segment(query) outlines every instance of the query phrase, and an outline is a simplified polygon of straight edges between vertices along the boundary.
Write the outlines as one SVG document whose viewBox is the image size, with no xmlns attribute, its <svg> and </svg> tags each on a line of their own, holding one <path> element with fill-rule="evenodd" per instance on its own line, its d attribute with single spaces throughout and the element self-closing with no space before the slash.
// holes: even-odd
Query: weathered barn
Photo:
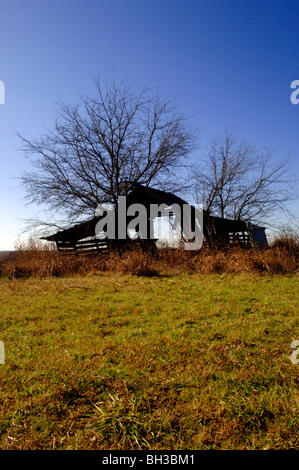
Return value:
<svg viewBox="0 0 299 470">
<path fill-rule="evenodd" d="M 203 230 L 204 244 L 211 246 L 217 246 L 231 244 L 236 244 L 243 247 L 257 246 L 263 246 L 267 245 L 267 240 L 264 227 L 260 227 L 244 221 L 238 220 L 233 220 L 211 216 L 207 211 L 203 211 Z M 43 239 L 55 242 L 58 250 L 62 252 L 74 251 L 79 253 L 82 252 L 96 252 L 100 253 L 103 249 L 110 248 L 130 246 L 133 242 L 127 233 L 125 237 L 112 239 L 99 237 L 96 233 L 96 227 L 102 216 L 95 216 L 89 220 L 78 224 L 65 230 L 60 231 Z M 134 204 L 142 204 L 146 211 L 147 217 L 147 234 L 151 233 L 153 221 L 150 216 L 150 207 L 154 204 L 159 205 L 163 204 L 168 207 L 171 214 L 171 207 L 176 204 L 183 210 L 188 203 L 181 198 L 170 193 L 152 188 L 136 183 L 133 190 L 126 197 L 126 206 L 128 207 Z M 142 247 L 147 248 L 155 246 L 157 239 L 139 236 L 135 243 L 139 243 Z M 126 215 L 126 221 L 127 223 L 135 217 Z M 195 207 L 191 206 L 191 213 L 195 211 Z"/>
</svg>

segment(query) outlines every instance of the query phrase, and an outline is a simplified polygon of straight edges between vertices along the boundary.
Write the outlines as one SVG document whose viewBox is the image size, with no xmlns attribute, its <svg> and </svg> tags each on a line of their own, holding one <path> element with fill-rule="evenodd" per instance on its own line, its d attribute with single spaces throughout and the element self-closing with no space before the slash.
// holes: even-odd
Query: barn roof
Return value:
<svg viewBox="0 0 299 470">
<path fill-rule="evenodd" d="M 188 203 L 181 198 L 171 193 L 142 185 L 138 183 L 134 183 L 134 188 L 127 196 L 126 202 L 127 207 L 134 203 L 140 203 L 147 207 L 151 204 L 160 204 L 164 203 L 168 206 L 175 204 L 182 206 Z M 75 225 L 74 226 L 43 238 L 44 239 L 50 241 L 74 241 L 95 236 L 95 229 L 97 222 L 102 218 L 96 216 L 86 221 Z M 237 232 L 244 232 L 248 230 L 248 227 L 246 222 L 239 220 L 239 221 L 217 217 L 209 215 L 207 211 L 203 211 L 203 217 L 204 227 L 215 228 L 216 232 L 220 233 Z"/>
</svg>

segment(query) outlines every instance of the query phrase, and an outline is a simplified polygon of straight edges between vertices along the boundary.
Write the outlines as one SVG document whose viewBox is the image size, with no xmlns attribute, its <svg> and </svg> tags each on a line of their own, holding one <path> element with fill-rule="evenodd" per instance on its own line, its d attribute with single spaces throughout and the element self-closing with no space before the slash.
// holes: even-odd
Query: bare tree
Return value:
<svg viewBox="0 0 299 470">
<path fill-rule="evenodd" d="M 106 202 L 115 203 L 119 195 L 126 195 L 135 182 L 168 188 L 171 182 L 175 185 L 180 166 L 184 165 L 195 141 L 195 135 L 185 124 L 185 118 L 177 112 L 177 107 L 173 99 L 161 100 L 156 92 L 146 88 L 139 94 L 133 93 L 132 89 L 123 82 L 119 85 L 113 83 L 104 87 L 96 80 L 96 97 L 82 97 L 79 105 L 69 106 L 62 102 L 58 103 L 58 116 L 53 129 L 32 142 L 19 134 L 22 141 L 22 149 L 32 162 L 33 170 L 25 173 L 22 178 L 27 201 L 44 206 L 52 211 L 66 215 L 69 221 L 76 220 L 83 215 L 93 214 L 98 204 Z"/>
<path fill-rule="evenodd" d="M 258 151 L 245 141 L 238 141 L 234 136 L 233 132 L 227 131 L 224 137 L 215 139 L 209 146 L 206 155 L 197 166 L 192 168 L 192 174 L 197 202 L 203 202 L 205 210 L 217 216 L 231 218 L 237 220 L 250 220 L 261 221 L 270 215 L 276 210 L 288 212 L 287 205 L 294 195 L 293 188 L 293 183 L 288 173 L 287 160 L 272 165 L 272 156 L 270 150 Z"/>
</svg>

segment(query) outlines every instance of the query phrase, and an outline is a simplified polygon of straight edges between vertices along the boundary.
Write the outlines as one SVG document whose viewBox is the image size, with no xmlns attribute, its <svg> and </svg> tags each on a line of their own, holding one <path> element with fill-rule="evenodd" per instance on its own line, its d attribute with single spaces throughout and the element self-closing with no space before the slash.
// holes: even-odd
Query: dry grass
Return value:
<svg viewBox="0 0 299 470">
<path fill-rule="evenodd" d="M 0 449 L 32 450 L 43 449 L 147 450 L 176 449 L 228 449 L 232 450 L 281 449 L 298 449 L 298 367 L 290 361 L 290 345 L 298 336 L 298 274 L 298 244 L 284 238 L 275 241 L 271 247 L 262 250 L 233 248 L 216 252 L 205 248 L 197 252 L 164 249 L 152 254 L 136 249 L 122 254 L 106 251 L 101 256 L 59 255 L 51 245 L 46 247 L 34 241 L 19 247 L 14 254 L 0 259 L 1 297 L 0 339 L 5 345 L 5 364 L 1 365 L 0 388 Z"/>
<path fill-rule="evenodd" d="M 5 364 L 0 366 L 0 450 L 86 450 L 170 450 L 226 450 L 299 449 L 298 390 L 298 367 L 290 359 L 292 341 L 298 338 L 298 275 L 217 274 L 207 275 L 187 274 L 146 278 L 127 274 L 103 274 L 95 275 L 37 279 L 0 280 L 1 303 L 0 338 L 5 346 Z"/>
<path fill-rule="evenodd" d="M 282 274 L 293 273 L 298 270 L 298 241 L 293 238 L 280 237 L 271 246 L 265 249 L 244 249 L 236 247 L 231 247 L 224 250 L 215 250 L 204 248 L 198 251 L 190 251 L 166 249 L 159 250 L 154 254 L 144 252 L 140 249 L 136 248 L 121 254 L 114 251 L 104 251 L 100 256 L 94 255 L 82 255 L 68 254 L 60 255 L 52 245 L 45 246 L 34 240 L 25 245 L 19 246 L 14 253 L 0 259 L 0 277 L 8 277 L 9 279 L 26 278 L 34 276 L 42 278 L 52 276 L 57 277 L 75 275 L 84 275 L 92 273 L 108 272 L 122 274 L 130 274 L 150 277 L 159 275 L 183 273 L 213 274 L 222 273 L 259 273 Z"/>
</svg>

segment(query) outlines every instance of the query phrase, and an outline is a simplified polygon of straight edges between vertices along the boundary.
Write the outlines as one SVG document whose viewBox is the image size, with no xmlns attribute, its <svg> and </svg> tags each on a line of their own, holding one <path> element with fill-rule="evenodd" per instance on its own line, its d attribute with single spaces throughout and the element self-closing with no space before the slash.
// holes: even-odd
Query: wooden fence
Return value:
<svg viewBox="0 0 299 470">
<path fill-rule="evenodd" d="M 90 239 L 92 240 L 87 240 L 71 242 L 67 241 L 57 241 L 56 244 L 57 248 L 60 253 L 68 253 L 73 252 L 86 254 L 84 253 L 99 253 L 108 248 L 109 244 L 108 240 Z"/>
</svg>

